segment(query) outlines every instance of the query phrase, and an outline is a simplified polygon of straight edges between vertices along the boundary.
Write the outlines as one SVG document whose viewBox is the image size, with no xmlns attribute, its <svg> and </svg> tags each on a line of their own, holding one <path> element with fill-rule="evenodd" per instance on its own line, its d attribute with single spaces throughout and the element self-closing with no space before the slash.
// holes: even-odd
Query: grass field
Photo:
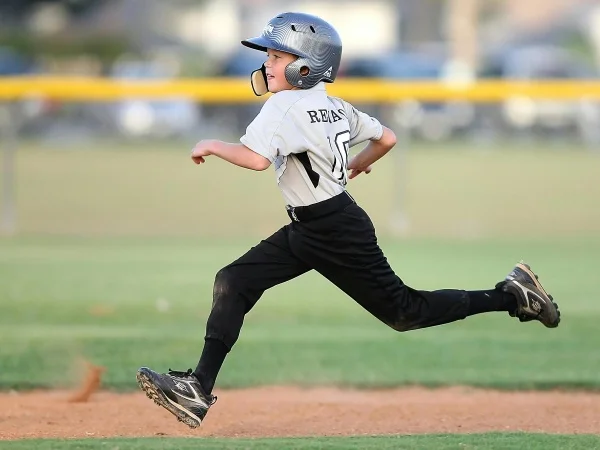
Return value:
<svg viewBox="0 0 600 450">
<path fill-rule="evenodd" d="M 600 437 L 588 435 L 571 436 L 567 435 L 549 435 L 517 433 L 510 434 L 488 433 L 490 434 L 456 435 L 446 435 L 383 437 L 323 438 L 265 439 L 136 439 L 76 440 L 50 441 L 46 440 L 28 440 L 17 442 L 0 443 L 0 448 L 10 450 L 22 450 L 34 448 L 41 450 L 69 449 L 76 450 L 89 450 L 101 448 L 124 448 L 138 450 L 154 449 L 179 450 L 196 449 L 200 447 L 207 450 L 226 449 L 244 450 L 265 449 L 274 450 L 285 449 L 298 450 L 311 449 L 336 450 L 349 449 L 353 450 L 388 449 L 400 450 L 411 449 L 459 450 L 463 449 L 482 450 L 500 449 L 507 450 L 521 450 L 525 448 L 533 450 L 586 450 L 600 448 Z"/>
<path fill-rule="evenodd" d="M 380 323 L 314 273 L 268 291 L 248 317 L 238 346 L 227 361 L 220 381 L 222 386 L 242 386 L 273 383 L 346 384 L 389 386 L 407 383 L 442 384 L 472 384 L 505 387 L 600 387 L 600 361 L 596 351 L 600 310 L 594 294 L 600 239 L 527 242 L 495 241 L 461 243 L 423 240 L 386 242 L 387 256 L 408 284 L 429 289 L 448 287 L 486 289 L 507 273 L 515 259 L 526 256 L 542 275 L 548 288 L 561 303 L 564 318 L 560 328 L 548 331 L 539 324 L 521 324 L 502 313 L 472 318 L 452 325 L 398 335 Z M 201 348 L 204 324 L 210 309 L 212 280 L 216 271 L 251 244 L 183 239 L 65 238 L 20 238 L 0 243 L 3 301 L 0 326 L 2 368 L 0 384 L 5 389 L 60 385 L 70 364 L 81 355 L 108 368 L 107 386 L 124 389 L 134 388 L 134 373 L 138 366 L 186 368 L 195 364 Z M 523 342 L 528 342 L 528 351 L 523 352 Z"/>
<path fill-rule="evenodd" d="M 188 157 L 191 144 L 101 145 L 96 143 L 84 148 L 78 146 L 65 149 L 25 144 L 17 156 L 17 196 L 20 232 L 26 234 L 169 236 L 178 235 L 229 238 L 233 236 L 262 236 L 275 230 L 287 219 L 272 169 L 259 173 L 237 168 L 214 158 L 201 166 L 194 165 Z M 349 190 L 372 216 L 380 234 L 389 234 L 391 221 L 400 210 L 406 215 L 409 227 L 406 235 L 412 237 L 486 239 L 500 236 L 509 237 L 600 235 L 600 181 L 600 154 L 588 151 L 566 148 L 512 147 L 478 148 L 456 145 L 438 148 L 414 147 L 404 154 L 401 146 L 375 166 L 372 174 L 351 180 Z"/>
<path fill-rule="evenodd" d="M 498 151 L 416 149 L 406 156 L 406 166 L 398 171 L 392 163 L 378 165 L 371 176 L 357 179 L 351 191 L 373 216 L 388 260 L 407 284 L 420 289 L 457 288 L 485 290 L 501 279 L 521 257 L 530 263 L 560 304 L 564 320 L 557 330 L 546 330 L 540 323 L 522 324 L 502 313 L 474 317 L 447 326 L 401 334 L 388 329 L 314 273 L 268 291 L 247 318 L 239 343 L 227 360 L 219 380 L 220 388 L 275 384 L 379 386 L 464 384 L 505 388 L 600 388 L 600 357 L 598 353 L 600 306 L 596 298 L 597 272 L 600 265 L 600 157 L 586 152 L 530 149 Z M 161 148 L 76 151 L 25 147 L 18 155 L 18 190 L 19 236 L 0 239 L 0 390 L 72 385 L 80 357 L 106 367 L 105 387 L 122 390 L 135 389 L 135 370 L 143 364 L 160 370 L 193 368 L 200 353 L 205 321 L 210 310 L 212 282 L 216 271 L 248 249 L 261 236 L 276 230 L 286 219 L 271 172 L 256 174 L 211 161 L 201 168 L 187 162 L 187 150 Z M 600 445 L 594 436 L 492 435 L 481 437 L 443 436 L 342 440 L 226 443 L 230 448 L 463 448 L 536 448 L 592 448 Z M 408 188 L 402 199 L 410 226 L 404 238 L 391 237 L 389 222 L 398 203 L 398 185 Z M 106 448 L 100 441 L 61 443 L 48 440 L 35 448 Z M 126 441 L 131 448 L 186 448 L 184 442 L 141 441 Z M 205 448 L 225 446 L 221 441 L 202 441 Z M 0 448 L 27 448 L 17 442 L 0 444 Z M 114 449 L 122 441 L 107 441 Z"/>
</svg>

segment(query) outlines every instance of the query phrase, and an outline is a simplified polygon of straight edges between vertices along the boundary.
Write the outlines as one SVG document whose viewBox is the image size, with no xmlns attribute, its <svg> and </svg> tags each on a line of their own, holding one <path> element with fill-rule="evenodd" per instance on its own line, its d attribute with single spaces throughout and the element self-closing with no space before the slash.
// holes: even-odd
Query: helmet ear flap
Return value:
<svg viewBox="0 0 600 450">
<path fill-rule="evenodd" d="M 252 88 L 256 96 L 262 96 L 268 92 L 267 78 L 265 65 L 263 64 L 261 68 L 256 70 L 251 73 L 251 82 Z"/>
</svg>

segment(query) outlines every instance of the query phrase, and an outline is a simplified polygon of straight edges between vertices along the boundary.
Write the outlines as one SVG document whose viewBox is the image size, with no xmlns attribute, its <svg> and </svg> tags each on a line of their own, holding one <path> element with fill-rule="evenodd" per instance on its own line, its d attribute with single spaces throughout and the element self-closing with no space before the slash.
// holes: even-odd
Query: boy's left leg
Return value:
<svg viewBox="0 0 600 450">
<path fill-rule="evenodd" d="M 237 340 L 243 323 L 245 314 L 249 312 L 267 289 L 301 275 L 311 268 L 294 256 L 289 248 L 288 239 L 289 227 L 285 226 L 268 238 L 259 243 L 235 261 L 222 269 L 216 274 L 213 292 L 213 305 L 207 323 L 205 343 L 197 369 L 184 372 L 170 371 L 166 373 L 159 373 L 145 366 L 138 370 L 137 379 L 142 390 L 159 405 L 165 408 L 183 422 L 193 428 L 199 426 L 216 398 L 211 394 L 218 373 L 228 353 Z"/>
</svg>

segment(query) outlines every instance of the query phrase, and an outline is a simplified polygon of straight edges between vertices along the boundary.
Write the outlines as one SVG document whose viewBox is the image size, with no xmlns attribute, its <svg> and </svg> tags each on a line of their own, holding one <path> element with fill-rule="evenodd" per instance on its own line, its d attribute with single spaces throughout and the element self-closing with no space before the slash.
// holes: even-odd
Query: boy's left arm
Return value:
<svg viewBox="0 0 600 450">
<path fill-rule="evenodd" d="M 384 156 L 395 145 L 397 140 L 394 132 L 387 127 L 383 127 L 383 133 L 380 139 L 376 140 L 371 140 L 368 145 L 349 162 L 347 167 L 350 171 L 349 178 L 351 179 L 363 172 L 367 174 L 371 172 L 371 165 Z"/>
<path fill-rule="evenodd" d="M 268 159 L 264 157 L 242 144 L 227 143 L 219 140 L 202 140 L 196 144 L 191 154 L 191 158 L 197 164 L 205 163 L 205 157 L 212 155 L 216 156 L 238 166 L 258 171 L 266 170 L 271 163 Z"/>
</svg>

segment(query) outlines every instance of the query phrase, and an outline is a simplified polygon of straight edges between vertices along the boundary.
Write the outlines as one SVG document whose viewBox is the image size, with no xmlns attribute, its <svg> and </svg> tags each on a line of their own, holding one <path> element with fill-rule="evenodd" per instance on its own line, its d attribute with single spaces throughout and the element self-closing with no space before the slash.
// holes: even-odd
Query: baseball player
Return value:
<svg viewBox="0 0 600 450">
<path fill-rule="evenodd" d="M 137 373 L 138 384 L 147 395 L 192 428 L 199 426 L 216 397 L 212 395 L 214 383 L 226 356 L 238 338 L 244 318 L 267 289 L 315 269 L 375 317 L 396 331 L 407 331 L 453 322 L 475 314 L 494 311 L 505 311 L 523 321 L 537 320 L 549 328 L 557 327 L 561 318 L 558 308 L 527 265 L 520 263 L 493 289 L 481 291 L 449 290 L 423 291 L 410 288 L 394 273 L 378 244 L 373 224 L 367 214 L 346 191 L 347 181 L 363 173 L 368 174 L 374 164 L 396 145 L 395 134 L 374 118 L 358 110 L 342 99 L 328 96 L 324 83 L 334 83 L 340 64 L 342 45 L 339 35 L 329 23 L 315 16 L 299 13 L 284 13 L 270 20 L 260 36 L 242 41 L 243 45 L 267 53 L 262 67 L 251 74 L 251 85 L 256 95 L 272 93 L 238 144 L 213 140 L 201 140 L 192 151 L 191 158 L 197 164 L 204 164 L 208 156 L 216 156 L 236 165 L 253 170 L 264 170 L 274 164 L 277 183 L 285 200 L 289 223 L 217 273 L 214 285 L 212 309 L 207 323 L 204 347 L 196 370 L 161 374 L 143 366 Z M 364 142 L 369 142 L 355 157 L 349 159 L 349 148 Z"/>
</svg>

